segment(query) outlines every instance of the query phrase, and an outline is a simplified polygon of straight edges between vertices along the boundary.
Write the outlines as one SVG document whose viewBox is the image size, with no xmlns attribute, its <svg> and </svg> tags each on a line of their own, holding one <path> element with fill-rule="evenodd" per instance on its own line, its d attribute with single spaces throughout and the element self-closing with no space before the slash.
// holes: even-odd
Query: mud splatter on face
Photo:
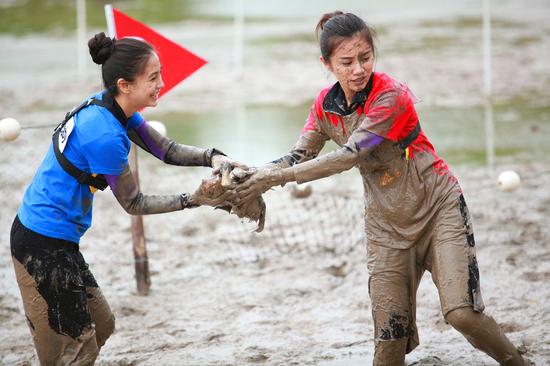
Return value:
<svg viewBox="0 0 550 366">
<path fill-rule="evenodd" d="M 365 88 L 373 71 L 374 63 L 374 57 L 372 48 L 364 36 L 358 34 L 352 37 L 344 39 L 334 51 L 329 60 L 325 60 L 325 65 L 336 77 L 345 93 L 349 105 L 354 95 Z"/>
</svg>

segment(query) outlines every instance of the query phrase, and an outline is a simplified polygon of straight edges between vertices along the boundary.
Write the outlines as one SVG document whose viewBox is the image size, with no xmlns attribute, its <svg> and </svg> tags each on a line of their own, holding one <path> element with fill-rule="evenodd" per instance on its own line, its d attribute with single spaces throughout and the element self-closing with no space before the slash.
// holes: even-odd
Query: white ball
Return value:
<svg viewBox="0 0 550 366">
<path fill-rule="evenodd" d="M 502 191 L 510 192 L 518 188 L 521 182 L 520 176 L 514 171 L 508 170 L 509 171 L 504 171 L 500 173 L 497 180 L 497 184 L 498 188 Z"/>
<path fill-rule="evenodd" d="M 17 120 L 13 118 L 5 118 L 0 120 L 0 139 L 6 141 L 12 141 L 16 139 L 19 135 L 21 130 L 21 126 Z"/>
<path fill-rule="evenodd" d="M 162 122 L 153 120 L 154 121 L 147 121 L 148 124 L 163 136 L 166 136 L 167 134 L 167 130 L 165 126 Z"/>
</svg>

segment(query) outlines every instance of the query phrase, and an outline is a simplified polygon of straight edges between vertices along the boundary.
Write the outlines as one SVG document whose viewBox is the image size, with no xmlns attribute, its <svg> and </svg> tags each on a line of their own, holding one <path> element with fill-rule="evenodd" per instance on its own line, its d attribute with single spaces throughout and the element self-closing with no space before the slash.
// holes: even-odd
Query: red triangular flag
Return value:
<svg viewBox="0 0 550 366">
<path fill-rule="evenodd" d="M 205 60 L 189 51 L 158 33 L 151 28 L 121 12 L 116 9 L 112 8 L 112 13 L 114 24 L 114 35 L 118 38 L 130 36 L 142 38 L 154 46 L 159 56 L 162 67 L 162 75 L 165 86 L 160 92 L 161 96 L 167 92 L 205 64 Z"/>
</svg>

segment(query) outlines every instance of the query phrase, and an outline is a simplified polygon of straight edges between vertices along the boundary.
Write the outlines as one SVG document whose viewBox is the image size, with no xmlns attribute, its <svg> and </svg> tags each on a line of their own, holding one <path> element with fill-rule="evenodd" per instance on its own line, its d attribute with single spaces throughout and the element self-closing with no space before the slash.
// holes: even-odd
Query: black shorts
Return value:
<svg viewBox="0 0 550 366">
<path fill-rule="evenodd" d="M 82 334 L 83 329 L 91 326 L 92 322 L 87 303 L 87 287 L 98 288 L 97 283 L 82 255 L 79 250 L 79 243 L 44 236 L 25 227 L 16 215 L 11 229 L 10 242 L 12 257 L 19 262 L 36 282 L 38 291 L 48 305 L 48 319 L 50 326 L 55 332 L 75 338 Z"/>
</svg>

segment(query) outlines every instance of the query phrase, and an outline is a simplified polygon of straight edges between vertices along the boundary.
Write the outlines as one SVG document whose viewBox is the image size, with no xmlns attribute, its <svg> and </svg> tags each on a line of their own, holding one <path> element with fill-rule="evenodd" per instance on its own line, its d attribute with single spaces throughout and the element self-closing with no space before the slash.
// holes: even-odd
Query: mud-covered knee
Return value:
<svg viewBox="0 0 550 366">
<path fill-rule="evenodd" d="M 111 315 L 107 322 L 106 323 L 105 328 L 106 326 L 106 330 L 107 338 L 114 333 L 116 324 L 114 315 Z"/>
<path fill-rule="evenodd" d="M 96 324 L 96 338 L 98 347 L 102 347 L 106 342 L 109 337 L 114 333 L 115 329 L 115 318 L 113 314 L 108 318 L 101 322 L 101 324 Z"/>
<path fill-rule="evenodd" d="M 454 328 L 462 332 L 466 331 L 470 329 L 475 326 L 478 320 L 476 318 L 476 314 L 471 307 L 462 307 L 451 311 L 447 314 L 445 318 L 448 323 Z"/>
</svg>

